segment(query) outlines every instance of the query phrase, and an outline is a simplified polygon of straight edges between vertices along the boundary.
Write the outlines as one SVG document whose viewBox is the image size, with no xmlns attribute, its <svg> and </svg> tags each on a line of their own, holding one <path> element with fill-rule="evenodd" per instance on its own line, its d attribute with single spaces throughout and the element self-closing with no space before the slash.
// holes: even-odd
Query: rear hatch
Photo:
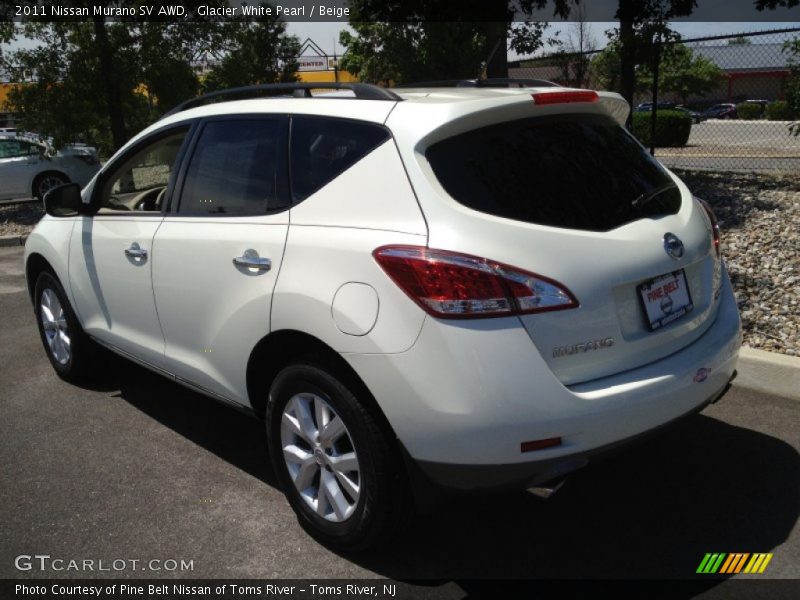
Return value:
<svg viewBox="0 0 800 600">
<path fill-rule="evenodd" d="M 485 115 L 477 128 L 460 132 L 417 149 L 428 164 L 429 189 L 421 191 L 438 196 L 437 203 L 420 199 L 429 222 L 429 246 L 486 257 L 557 281 L 575 296 L 580 306 L 562 311 L 520 315 L 521 322 L 553 372 L 565 384 L 577 384 L 637 367 L 676 352 L 700 337 L 714 319 L 721 270 L 709 219 L 684 185 L 654 160 L 636 140 L 610 116 L 597 111 L 582 112 L 579 107 L 566 107 L 563 112 L 506 120 L 487 125 Z"/>
</svg>

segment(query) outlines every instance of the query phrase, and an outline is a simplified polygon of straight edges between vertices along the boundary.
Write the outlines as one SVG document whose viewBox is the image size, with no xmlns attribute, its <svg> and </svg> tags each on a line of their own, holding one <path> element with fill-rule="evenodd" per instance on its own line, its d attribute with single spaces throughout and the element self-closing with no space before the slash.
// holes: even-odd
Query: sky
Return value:
<svg viewBox="0 0 800 600">
<path fill-rule="evenodd" d="M 743 33 L 775 29 L 800 28 L 800 22 L 760 22 L 756 23 L 736 22 L 673 22 L 670 26 L 685 38 L 690 38 Z M 290 22 L 287 28 L 289 33 L 297 36 L 303 41 L 310 36 L 326 53 L 340 55 L 344 50 L 338 42 L 339 32 L 344 28 L 350 29 L 346 23 L 330 23 L 322 22 L 310 23 Z M 617 26 L 617 22 L 588 22 L 589 27 L 599 49 L 605 46 L 607 39 L 604 32 Z M 560 38 L 568 38 L 574 23 L 553 23 L 545 34 L 549 37 L 560 31 Z M 515 52 L 509 52 L 509 59 L 514 60 L 521 58 Z M 547 54 L 548 48 L 544 48 L 539 52 Z"/>
<path fill-rule="evenodd" d="M 800 22 L 759 22 L 755 23 L 741 22 L 673 22 L 670 26 L 685 38 L 689 38 L 742 33 L 782 28 L 800 28 Z M 341 55 L 345 49 L 338 43 L 339 33 L 342 29 L 350 29 L 346 23 L 336 22 L 288 22 L 287 32 L 298 37 L 302 41 L 309 37 L 329 54 Z M 589 22 L 588 24 L 599 50 L 606 44 L 605 31 L 616 26 L 617 22 Z M 573 23 L 553 23 L 545 34 L 551 36 L 560 31 L 561 39 L 568 37 Z M 33 45 L 27 40 L 17 40 L 3 47 L 4 51 Z M 514 61 L 520 57 L 511 51 L 509 58 Z M 547 53 L 548 47 L 539 52 Z"/>
</svg>

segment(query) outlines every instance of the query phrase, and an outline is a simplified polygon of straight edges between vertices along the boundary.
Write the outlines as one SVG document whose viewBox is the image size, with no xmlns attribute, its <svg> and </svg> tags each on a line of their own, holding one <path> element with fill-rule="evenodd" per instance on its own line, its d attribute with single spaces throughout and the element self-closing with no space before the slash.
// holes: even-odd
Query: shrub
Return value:
<svg viewBox="0 0 800 600">
<path fill-rule="evenodd" d="M 692 119 L 690 115 L 681 111 L 669 110 L 658 110 L 656 114 L 656 128 L 655 145 L 659 147 L 668 147 L 685 146 L 688 141 L 692 124 Z M 651 140 L 651 111 L 633 113 L 633 133 L 643 145 L 650 146 Z"/>
<path fill-rule="evenodd" d="M 766 108 L 766 115 L 768 120 L 777 121 L 784 121 L 793 119 L 792 111 L 787 101 L 776 101 L 768 104 Z"/>
<path fill-rule="evenodd" d="M 760 104 L 744 102 L 736 105 L 737 114 L 739 119 L 748 120 L 755 120 L 761 118 L 762 114 L 762 108 Z"/>
</svg>

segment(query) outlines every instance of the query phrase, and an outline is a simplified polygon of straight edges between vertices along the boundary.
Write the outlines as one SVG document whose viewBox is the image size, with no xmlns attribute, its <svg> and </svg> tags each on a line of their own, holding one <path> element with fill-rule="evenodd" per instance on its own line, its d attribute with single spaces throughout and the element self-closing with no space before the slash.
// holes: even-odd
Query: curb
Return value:
<svg viewBox="0 0 800 600">
<path fill-rule="evenodd" d="M 39 199 L 33 197 L 31 198 L 24 198 L 1 200 L 0 202 L 0 206 L 4 206 L 16 204 L 26 204 L 35 202 L 39 202 Z"/>
<path fill-rule="evenodd" d="M 24 246 L 26 240 L 28 236 L 26 235 L 13 235 L 11 236 L 0 236 L 0 247 Z"/>
<path fill-rule="evenodd" d="M 733 381 L 734 386 L 800 401 L 800 357 L 794 357 L 765 351 L 743 346 L 740 350 L 738 365 L 738 377 Z"/>
</svg>

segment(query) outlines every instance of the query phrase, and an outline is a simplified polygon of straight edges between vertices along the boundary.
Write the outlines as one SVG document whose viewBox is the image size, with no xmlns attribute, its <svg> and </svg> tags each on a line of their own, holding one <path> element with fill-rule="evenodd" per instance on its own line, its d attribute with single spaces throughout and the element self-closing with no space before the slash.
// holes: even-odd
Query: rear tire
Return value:
<svg viewBox="0 0 800 600">
<path fill-rule="evenodd" d="M 44 271 L 37 278 L 34 295 L 34 307 L 41 340 L 46 354 L 58 376 L 71 383 L 79 383 L 87 379 L 96 356 L 96 345 L 83 331 L 77 318 L 58 279 L 50 272 Z"/>
<path fill-rule="evenodd" d="M 405 476 L 396 448 L 372 414 L 340 380 L 329 372 L 310 364 L 295 364 L 283 369 L 274 380 L 268 399 L 266 420 L 272 461 L 283 490 L 301 525 L 310 535 L 327 546 L 350 551 L 362 550 L 387 540 L 407 517 L 410 504 Z"/>
</svg>

